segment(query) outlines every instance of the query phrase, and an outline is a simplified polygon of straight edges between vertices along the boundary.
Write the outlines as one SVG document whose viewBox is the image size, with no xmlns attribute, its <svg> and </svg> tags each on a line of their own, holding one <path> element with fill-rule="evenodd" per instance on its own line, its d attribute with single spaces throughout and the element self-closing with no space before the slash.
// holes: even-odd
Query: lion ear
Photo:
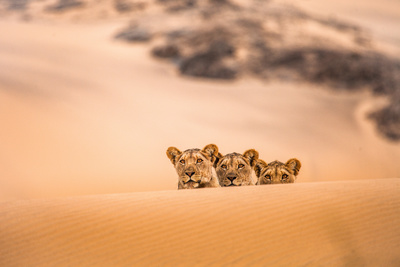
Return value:
<svg viewBox="0 0 400 267">
<path fill-rule="evenodd" d="M 180 150 L 175 147 L 169 147 L 166 152 L 166 153 L 168 157 L 171 161 L 173 165 L 175 165 L 177 158 L 183 153 Z"/>
<path fill-rule="evenodd" d="M 215 155 L 215 160 L 213 165 L 215 169 L 217 166 L 217 165 L 221 160 L 223 156 L 219 151 L 216 157 Z"/>
<path fill-rule="evenodd" d="M 214 144 L 210 144 L 206 146 L 205 146 L 201 152 L 205 153 L 210 159 L 212 163 L 214 163 L 218 154 L 218 147 Z"/>
<path fill-rule="evenodd" d="M 295 176 L 298 175 L 299 171 L 301 167 L 301 164 L 299 160 L 295 158 L 291 158 L 293 159 L 289 159 L 286 163 L 286 167 L 290 170 L 292 171 Z"/>
<path fill-rule="evenodd" d="M 261 172 L 263 168 L 267 167 L 268 164 L 264 161 L 260 159 L 259 159 L 255 161 L 254 170 L 255 172 L 257 177 L 260 177 L 261 176 Z"/>
<path fill-rule="evenodd" d="M 255 150 L 254 149 L 250 149 L 246 151 L 245 151 L 243 155 L 243 156 L 249 160 L 251 166 L 254 167 L 256 162 L 257 161 L 259 157 L 259 153 Z"/>
</svg>

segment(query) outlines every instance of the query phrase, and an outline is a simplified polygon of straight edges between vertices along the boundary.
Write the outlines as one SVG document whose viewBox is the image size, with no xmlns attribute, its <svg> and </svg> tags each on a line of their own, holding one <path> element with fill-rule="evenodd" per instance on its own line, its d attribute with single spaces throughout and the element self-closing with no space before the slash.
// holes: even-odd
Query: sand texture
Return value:
<svg viewBox="0 0 400 267">
<path fill-rule="evenodd" d="M 0 266 L 7 266 L 400 266 L 400 178 L 358 181 L 309 183 L 285 185 L 274 185 L 192 190 L 148 192 L 136 193 L 10 202 L 0 203 Z"/>
<path fill-rule="evenodd" d="M 393 0 L 320 1 L 314 0 L 282 1 L 219 0 L 151 1 L 129 0 L 0 0 L 0 266 L 359 266 L 400 266 L 400 57 L 400 3 Z M 177 175 L 164 151 L 172 145 L 180 149 L 201 148 L 210 143 L 216 144 L 222 154 L 256 149 L 264 161 L 300 159 L 302 166 L 295 184 L 185 190 L 177 190 Z"/>
</svg>

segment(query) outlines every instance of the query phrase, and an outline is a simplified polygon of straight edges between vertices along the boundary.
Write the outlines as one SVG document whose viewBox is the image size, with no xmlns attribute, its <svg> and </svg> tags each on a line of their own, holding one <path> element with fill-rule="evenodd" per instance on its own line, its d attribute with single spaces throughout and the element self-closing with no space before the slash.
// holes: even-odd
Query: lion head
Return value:
<svg viewBox="0 0 400 267">
<path fill-rule="evenodd" d="M 178 149 L 174 147 L 169 147 L 166 152 L 168 157 L 174 166 L 178 174 L 178 189 L 190 189 L 204 187 L 218 187 L 219 185 L 218 180 L 213 176 L 212 171 L 213 164 L 216 159 L 216 155 L 218 154 L 218 148 L 215 144 L 210 144 L 201 149 L 189 149 L 182 152 Z"/>
<path fill-rule="evenodd" d="M 252 178 L 252 170 L 259 155 L 257 151 L 253 149 L 251 149 L 244 152 L 243 155 L 238 153 L 232 153 L 222 156 L 219 152 L 216 161 L 214 164 L 219 182 L 221 186 L 237 186 L 254 185 Z"/>
<path fill-rule="evenodd" d="M 298 174 L 301 167 L 301 164 L 299 160 L 294 158 L 288 160 L 285 164 L 278 161 L 274 161 L 268 164 L 261 160 L 257 160 L 254 167 L 255 172 L 258 179 L 257 185 L 268 184 L 292 183 L 296 180 Z"/>
</svg>

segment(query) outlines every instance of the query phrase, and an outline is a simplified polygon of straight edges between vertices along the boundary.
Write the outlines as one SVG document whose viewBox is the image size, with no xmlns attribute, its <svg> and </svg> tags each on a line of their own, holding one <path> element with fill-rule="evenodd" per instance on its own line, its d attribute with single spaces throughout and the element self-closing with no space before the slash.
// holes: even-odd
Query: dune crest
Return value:
<svg viewBox="0 0 400 267">
<path fill-rule="evenodd" d="M 0 203 L 0 266 L 173 266 L 288 266 L 398 266 L 400 262 L 400 198 L 400 178 L 339 182 L 303 183 L 287 185 L 251 186 L 250 187 L 150 192 L 65 198 L 46 200 L 7 202 Z"/>
</svg>

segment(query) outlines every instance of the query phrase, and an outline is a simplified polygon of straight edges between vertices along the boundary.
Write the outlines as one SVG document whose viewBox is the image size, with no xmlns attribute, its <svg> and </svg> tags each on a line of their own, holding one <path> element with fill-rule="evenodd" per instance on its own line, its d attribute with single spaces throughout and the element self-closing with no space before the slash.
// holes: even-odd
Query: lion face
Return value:
<svg viewBox="0 0 400 267">
<path fill-rule="evenodd" d="M 176 170 L 178 174 L 178 189 L 192 189 L 201 187 L 206 183 L 210 183 L 212 176 L 212 172 L 213 162 L 215 161 L 218 150 L 216 145 L 211 144 L 202 149 L 189 149 L 183 152 L 179 151 L 177 148 L 173 147 L 168 148 L 167 153 L 168 158 L 170 159 Z"/>
<path fill-rule="evenodd" d="M 254 185 L 251 175 L 252 175 L 252 168 L 258 158 L 258 152 L 253 149 L 246 151 L 243 155 L 238 153 L 233 153 L 223 156 L 219 153 L 215 167 L 219 182 L 221 186 L 237 186 Z"/>
<path fill-rule="evenodd" d="M 286 164 L 278 161 L 274 161 L 268 164 L 262 160 L 258 160 L 255 165 L 254 169 L 257 177 L 258 177 L 258 185 L 267 184 L 292 183 L 296 180 L 298 174 L 301 167 L 300 161 L 294 158 L 287 161 Z"/>
</svg>

